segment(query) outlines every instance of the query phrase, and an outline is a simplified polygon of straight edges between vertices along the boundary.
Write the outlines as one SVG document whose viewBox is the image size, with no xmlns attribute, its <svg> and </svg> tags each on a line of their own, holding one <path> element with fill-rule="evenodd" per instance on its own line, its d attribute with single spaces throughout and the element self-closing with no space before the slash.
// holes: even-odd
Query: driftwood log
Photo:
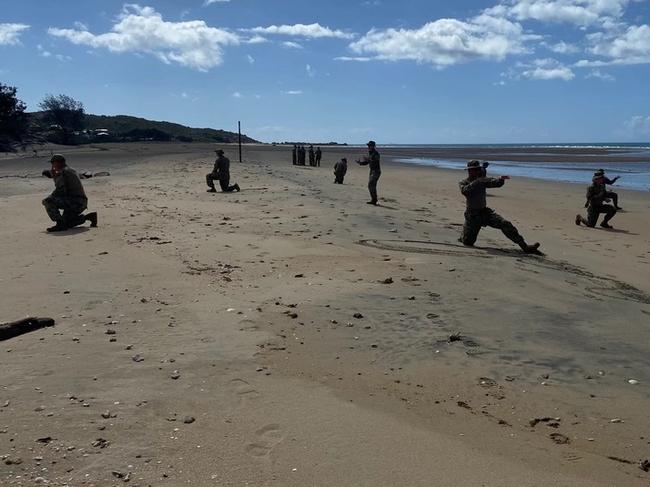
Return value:
<svg viewBox="0 0 650 487">
<path fill-rule="evenodd" d="M 8 323 L 0 324 L 0 341 L 5 340 L 46 327 L 50 327 L 55 325 L 54 319 L 50 318 L 40 318 L 30 317 L 24 319 Z"/>
</svg>

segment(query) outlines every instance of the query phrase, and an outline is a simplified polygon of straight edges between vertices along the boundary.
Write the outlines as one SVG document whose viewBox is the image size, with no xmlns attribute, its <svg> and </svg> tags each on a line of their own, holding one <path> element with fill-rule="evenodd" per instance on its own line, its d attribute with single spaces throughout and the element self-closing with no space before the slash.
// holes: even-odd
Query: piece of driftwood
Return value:
<svg viewBox="0 0 650 487">
<path fill-rule="evenodd" d="M 8 323 L 0 324 L 0 341 L 5 340 L 46 327 L 50 327 L 55 325 L 55 320 L 51 318 L 40 318 L 30 317 L 24 319 Z"/>
</svg>

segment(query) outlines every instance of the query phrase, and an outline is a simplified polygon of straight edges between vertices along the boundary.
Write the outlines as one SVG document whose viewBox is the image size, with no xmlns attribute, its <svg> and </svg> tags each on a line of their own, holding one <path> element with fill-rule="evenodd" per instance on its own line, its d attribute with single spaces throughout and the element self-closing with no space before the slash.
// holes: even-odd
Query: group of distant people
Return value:
<svg viewBox="0 0 650 487">
<path fill-rule="evenodd" d="M 505 236 L 514 242 L 526 253 L 538 253 L 540 243 L 528 244 L 513 224 L 488 207 L 486 196 L 487 189 L 503 187 L 509 176 L 494 178 L 486 176 L 489 163 L 472 160 L 467 165 L 468 176 L 459 183 L 460 191 L 466 200 L 465 220 L 459 241 L 465 246 L 473 246 L 481 229 L 487 226 L 501 230 Z M 90 222 L 90 227 L 97 227 L 98 221 L 97 211 L 85 214 L 88 201 L 79 175 L 67 165 L 65 157 L 57 153 L 50 158 L 51 169 L 43 171 L 43 175 L 54 180 L 55 191 L 42 201 L 48 215 L 55 225 L 46 229 L 50 232 L 60 232 Z M 606 215 L 600 224 L 602 228 L 611 229 L 610 221 L 620 208 L 618 204 L 618 194 L 607 189 L 607 185 L 615 184 L 619 177 L 609 179 L 601 169 L 595 172 L 587 193 L 587 216 L 577 215 L 575 221 L 577 225 L 583 224 L 589 227 L 595 227 L 601 214 Z M 217 192 L 214 182 L 218 181 L 223 192 L 241 191 L 238 184 L 230 185 L 230 162 L 222 149 L 215 151 L 217 156 L 212 173 L 206 174 L 206 182 L 209 188 L 207 192 Z M 377 185 L 381 176 L 380 157 L 374 140 L 367 143 L 368 155 L 356 161 L 359 165 L 369 166 L 368 190 L 370 194 L 370 205 L 378 205 Z M 347 169 L 347 159 L 343 158 L 334 165 L 335 184 L 343 184 Z M 293 145 L 293 164 L 304 165 L 304 146 Z M 322 153 L 319 147 L 315 150 L 309 146 L 310 165 L 319 167 Z M 613 205 L 608 204 L 612 200 Z"/>
<path fill-rule="evenodd" d="M 293 165 L 297 165 L 304 166 L 306 165 L 307 156 L 308 154 L 309 166 L 314 167 L 320 167 L 322 156 L 322 152 L 320 147 L 316 147 L 316 150 L 311 144 L 307 150 L 304 145 L 294 144 L 292 152 L 292 159 Z"/>
</svg>

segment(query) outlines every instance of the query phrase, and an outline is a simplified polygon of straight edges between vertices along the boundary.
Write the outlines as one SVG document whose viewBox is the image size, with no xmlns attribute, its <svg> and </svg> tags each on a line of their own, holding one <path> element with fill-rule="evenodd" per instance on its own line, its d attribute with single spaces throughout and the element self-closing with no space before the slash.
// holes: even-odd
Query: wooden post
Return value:
<svg viewBox="0 0 650 487">
<path fill-rule="evenodd" d="M 238 133 L 239 153 L 239 162 L 242 163 L 242 154 L 241 135 L 241 123 L 242 122 L 238 121 Z"/>
</svg>

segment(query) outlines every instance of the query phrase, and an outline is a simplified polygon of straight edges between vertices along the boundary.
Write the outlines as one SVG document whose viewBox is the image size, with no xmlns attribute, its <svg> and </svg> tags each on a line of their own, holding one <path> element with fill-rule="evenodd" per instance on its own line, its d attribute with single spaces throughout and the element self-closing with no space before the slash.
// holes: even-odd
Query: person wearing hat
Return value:
<svg viewBox="0 0 650 487">
<path fill-rule="evenodd" d="M 230 160 L 224 155 L 224 151 L 220 149 L 216 150 L 217 158 L 215 162 L 213 172 L 206 175 L 206 182 L 209 187 L 208 192 L 217 192 L 213 182 L 217 179 L 223 192 L 241 191 L 239 185 L 237 184 L 230 186 L 230 174 L 229 170 L 230 164 Z"/>
<path fill-rule="evenodd" d="M 528 245 L 513 224 L 499 215 L 492 209 L 487 207 L 486 194 L 486 188 L 501 188 L 510 176 L 502 176 L 498 178 L 487 177 L 486 170 L 488 163 L 481 164 L 478 160 L 472 160 L 467 165 L 468 177 L 459 183 L 460 190 L 466 199 L 465 221 L 460 241 L 467 246 L 473 246 L 476 241 L 481 228 L 487 226 L 501 230 L 507 238 L 516 243 L 526 253 L 537 253 L 540 245 L 539 243 Z"/>
<path fill-rule="evenodd" d="M 600 213 L 605 214 L 605 217 L 601 223 L 601 227 L 608 229 L 614 228 L 608 222 L 617 214 L 617 210 L 613 205 L 605 204 L 609 201 L 605 181 L 604 173 L 596 172 L 586 194 L 587 201 L 585 205 L 587 209 L 587 219 L 580 215 L 576 215 L 575 222 L 578 226 L 582 224 L 592 228 L 596 226 Z"/>
<path fill-rule="evenodd" d="M 344 178 L 347 172 L 347 158 L 343 158 L 334 165 L 335 184 L 343 184 Z"/>
<path fill-rule="evenodd" d="M 376 148 L 376 142 L 371 140 L 367 143 L 369 155 L 361 160 L 357 160 L 356 162 L 361 165 L 368 165 L 370 170 L 368 187 L 371 199 L 367 204 L 378 205 L 377 184 L 381 176 L 380 155 Z"/>
<path fill-rule="evenodd" d="M 621 177 L 617 176 L 612 179 L 606 177 L 604 169 L 598 169 L 594 174 L 594 178 L 602 177 L 605 185 L 614 185 L 619 178 Z M 613 203 L 616 210 L 623 210 L 618 204 L 618 193 L 611 191 L 607 191 L 606 197 L 612 200 Z"/>
<path fill-rule="evenodd" d="M 76 172 L 71 168 L 67 166 L 65 157 L 59 154 L 55 154 L 50 158 L 51 169 L 42 171 L 42 175 L 54 180 L 55 190 L 46 198 L 42 202 L 48 215 L 55 225 L 46 229 L 50 232 L 60 232 L 81 225 L 87 221 L 91 222 L 91 227 L 96 227 L 98 218 L 96 211 L 86 215 L 82 214 L 87 208 L 88 201 L 81 180 Z"/>
</svg>

